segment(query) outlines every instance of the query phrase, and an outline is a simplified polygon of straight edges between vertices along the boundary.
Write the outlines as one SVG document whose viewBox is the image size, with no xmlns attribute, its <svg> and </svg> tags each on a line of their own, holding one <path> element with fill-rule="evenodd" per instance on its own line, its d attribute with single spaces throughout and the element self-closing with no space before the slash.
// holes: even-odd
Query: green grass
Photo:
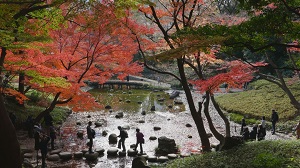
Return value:
<svg viewBox="0 0 300 168">
<path fill-rule="evenodd" d="M 276 141 L 258 141 L 248 142 L 242 145 L 226 151 L 205 153 L 206 154 L 196 155 L 189 157 L 177 159 L 168 163 L 163 165 L 159 165 L 151 166 L 153 168 L 162 168 L 160 167 L 169 168 L 208 168 L 241 168 L 239 167 L 248 168 L 296 168 L 300 167 L 300 141 L 292 140 L 288 141 L 281 140 Z"/>
<path fill-rule="evenodd" d="M 276 85 L 269 82 L 265 80 L 259 80 L 254 82 L 249 85 L 250 89 L 246 91 L 235 93 L 231 93 L 223 95 L 217 96 L 216 99 L 222 109 L 229 113 L 231 120 L 240 123 L 242 117 L 245 117 L 249 124 L 253 124 L 258 123 L 262 116 L 265 116 L 267 121 L 270 121 L 271 115 L 271 110 L 275 108 L 279 115 L 279 122 L 278 126 L 280 130 L 287 132 L 292 131 L 292 129 L 300 119 L 295 108 L 291 105 L 288 96 Z M 295 96 L 297 100 L 300 100 L 300 85 L 298 82 L 297 84 L 289 85 L 289 87 Z"/>
</svg>

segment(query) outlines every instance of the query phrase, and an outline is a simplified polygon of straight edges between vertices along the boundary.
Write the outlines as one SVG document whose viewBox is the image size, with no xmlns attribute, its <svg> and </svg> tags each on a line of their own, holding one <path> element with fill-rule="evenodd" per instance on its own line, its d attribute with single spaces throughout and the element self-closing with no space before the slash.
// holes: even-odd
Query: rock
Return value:
<svg viewBox="0 0 300 168">
<path fill-rule="evenodd" d="M 130 168 L 149 168 L 147 165 L 146 158 L 140 156 L 135 158 L 134 158 L 132 162 L 132 167 Z"/>
<path fill-rule="evenodd" d="M 95 152 L 99 153 L 99 155 L 103 155 L 105 151 L 105 149 L 103 148 L 97 148 L 96 147 Z"/>
<path fill-rule="evenodd" d="M 192 138 L 192 135 L 188 135 L 188 138 Z"/>
<path fill-rule="evenodd" d="M 83 149 L 81 152 L 84 154 L 88 152 L 89 150 L 87 149 Z"/>
<path fill-rule="evenodd" d="M 126 151 L 121 151 L 117 154 L 119 154 L 119 156 L 126 156 Z"/>
<path fill-rule="evenodd" d="M 86 160 L 91 161 L 93 161 L 97 159 L 99 155 L 99 153 L 97 152 L 90 153 L 88 152 L 84 154 L 84 158 L 85 156 Z"/>
<path fill-rule="evenodd" d="M 152 129 L 156 130 L 154 131 L 161 130 L 161 127 L 156 126 Z"/>
<path fill-rule="evenodd" d="M 110 109 L 113 108 L 109 105 L 106 105 L 105 108 L 106 109 Z"/>
<path fill-rule="evenodd" d="M 126 103 L 130 103 L 131 101 L 130 100 L 126 100 Z"/>
<path fill-rule="evenodd" d="M 58 154 L 52 154 L 54 155 L 49 155 L 47 156 L 47 160 L 52 161 L 58 161 L 60 158 Z"/>
<path fill-rule="evenodd" d="M 180 158 L 181 156 L 182 158 L 192 156 L 190 154 L 186 153 L 184 154 L 180 154 Z"/>
<path fill-rule="evenodd" d="M 87 118 L 91 118 L 91 115 L 88 115 Z"/>
<path fill-rule="evenodd" d="M 174 139 L 167 138 L 166 136 L 163 136 L 158 138 L 158 148 L 157 153 L 160 154 L 164 154 L 162 155 L 166 154 L 175 153 L 178 151 L 177 146 Z"/>
<path fill-rule="evenodd" d="M 82 124 L 80 123 L 82 122 L 78 121 L 77 120 L 76 125 L 80 125 L 79 126 Z"/>
<path fill-rule="evenodd" d="M 142 115 L 146 115 L 146 111 L 142 111 L 141 113 Z"/>
<path fill-rule="evenodd" d="M 153 111 L 155 111 L 155 106 L 152 106 L 150 110 Z"/>
<path fill-rule="evenodd" d="M 168 98 L 173 99 L 179 96 L 180 92 L 178 91 L 173 91 L 170 96 L 170 97 Z"/>
<path fill-rule="evenodd" d="M 124 113 L 122 112 L 118 112 L 116 116 L 114 117 L 118 118 L 122 118 L 124 115 Z"/>
<path fill-rule="evenodd" d="M 142 104 L 142 102 L 140 101 L 136 102 L 139 104 Z"/>
<path fill-rule="evenodd" d="M 29 148 L 26 146 L 21 145 L 20 148 L 21 152 L 24 153 L 31 153 L 35 150 Z"/>
<path fill-rule="evenodd" d="M 178 158 L 178 155 L 176 154 L 169 154 L 166 156 L 170 159 L 174 159 Z"/>
<path fill-rule="evenodd" d="M 137 144 L 132 144 L 131 143 L 130 148 L 134 149 L 136 145 Z"/>
<path fill-rule="evenodd" d="M 102 122 L 98 121 L 96 122 L 95 123 L 96 128 L 97 127 L 100 127 L 104 124 Z"/>
<path fill-rule="evenodd" d="M 207 133 L 208 138 L 214 137 L 213 136 L 213 134 L 211 133 Z"/>
<path fill-rule="evenodd" d="M 145 123 L 145 121 L 143 120 L 139 120 L 138 123 Z"/>
<path fill-rule="evenodd" d="M 57 154 L 58 154 L 63 150 L 61 149 L 58 149 L 50 151 L 50 155 Z"/>
<path fill-rule="evenodd" d="M 107 150 L 107 155 L 110 156 L 117 156 L 118 154 L 118 148 L 112 147 Z"/>
<path fill-rule="evenodd" d="M 129 157 L 130 156 L 136 156 L 138 152 L 137 151 L 133 149 L 130 149 L 127 151 Z"/>
<path fill-rule="evenodd" d="M 186 124 L 186 127 L 192 127 L 192 125 L 190 124 Z"/>
<path fill-rule="evenodd" d="M 114 134 L 110 134 L 108 140 L 109 138 L 109 143 L 112 143 L 113 144 L 118 142 L 118 138 L 116 134 L 112 133 Z"/>
<path fill-rule="evenodd" d="M 172 108 L 174 106 L 172 105 L 168 105 L 168 108 Z"/>
<path fill-rule="evenodd" d="M 108 134 L 106 130 L 103 130 L 102 132 L 102 136 L 106 136 Z"/>
<path fill-rule="evenodd" d="M 128 130 L 130 129 L 130 126 L 128 125 L 126 125 L 121 127 L 123 128 L 121 129 Z"/>
<path fill-rule="evenodd" d="M 149 139 L 150 140 L 156 140 L 158 138 L 154 136 L 150 136 Z"/>
<path fill-rule="evenodd" d="M 25 158 L 23 162 L 23 166 L 26 168 L 33 168 L 34 166 L 33 165 L 28 158 Z"/>
<path fill-rule="evenodd" d="M 160 156 L 157 158 L 157 162 L 161 162 L 161 163 L 165 162 L 169 160 L 168 157 L 164 156 Z"/>
<path fill-rule="evenodd" d="M 22 156 L 24 156 L 24 158 L 32 158 L 33 157 L 33 153 L 26 153 Z"/>
<path fill-rule="evenodd" d="M 70 152 L 60 152 L 59 155 L 62 160 L 68 160 L 72 159 L 72 153 Z"/>
<path fill-rule="evenodd" d="M 84 131 L 83 130 L 79 130 L 77 133 L 77 137 L 82 139 L 84 135 Z"/>
<path fill-rule="evenodd" d="M 156 162 L 157 161 L 157 157 L 155 156 L 148 156 L 147 160 L 150 162 Z"/>
<path fill-rule="evenodd" d="M 183 104 L 182 100 L 178 99 L 175 99 L 174 102 L 174 104 L 179 104 L 179 105 Z"/>
<path fill-rule="evenodd" d="M 83 156 L 83 152 L 75 152 L 74 154 L 74 158 L 77 159 L 81 159 Z"/>
</svg>

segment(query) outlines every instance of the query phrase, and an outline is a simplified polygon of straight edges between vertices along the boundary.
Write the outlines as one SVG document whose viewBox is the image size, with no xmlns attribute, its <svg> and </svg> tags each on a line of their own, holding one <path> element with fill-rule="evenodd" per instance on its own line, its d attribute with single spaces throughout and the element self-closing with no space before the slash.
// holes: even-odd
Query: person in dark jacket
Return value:
<svg viewBox="0 0 300 168">
<path fill-rule="evenodd" d="M 93 143 L 93 138 L 95 137 L 95 133 L 93 129 L 91 127 L 92 123 L 90 120 L 88 123 L 87 130 L 87 134 L 89 141 L 88 145 L 89 147 L 89 153 L 93 153 L 92 149 Z"/>
<path fill-rule="evenodd" d="M 266 130 L 263 126 L 263 125 L 260 124 L 258 127 L 258 131 L 257 136 L 258 141 L 266 139 L 265 138 L 266 134 Z"/>
<path fill-rule="evenodd" d="M 118 147 L 120 150 L 122 145 L 123 151 L 124 153 L 126 151 L 125 144 L 125 140 L 128 136 L 126 132 L 125 131 L 121 126 L 118 126 L 118 128 L 120 131 L 120 133 L 118 137 L 121 139 L 118 141 Z"/>
<path fill-rule="evenodd" d="M 40 147 L 41 152 L 42 156 L 42 168 L 45 168 L 46 167 L 46 163 L 45 162 L 48 150 L 48 149 L 47 145 L 50 140 L 50 136 L 49 138 L 48 136 L 44 134 L 44 135 L 41 136 Z"/>
<path fill-rule="evenodd" d="M 140 132 L 140 129 L 137 128 L 136 131 L 136 142 L 135 151 L 137 148 L 139 144 L 140 146 L 140 154 L 143 154 L 143 149 L 142 145 L 144 142 L 144 137 L 143 133 Z"/>
<path fill-rule="evenodd" d="M 244 141 L 250 140 L 249 139 L 249 131 L 248 127 L 245 127 L 244 130 L 243 135 L 242 133 Z"/>
<path fill-rule="evenodd" d="M 245 128 L 246 124 L 245 118 L 242 118 L 241 125 L 241 132 L 240 130 L 241 134 L 242 135 L 244 131 L 244 126 Z"/>
<path fill-rule="evenodd" d="M 51 146 L 51 150 L 54 150 L 55 149 L 54 144 L 54 142 L 56 138 L 56 131 L 54 126 L 50 126 L 50 132 Z"/>
<path fill-rule="evenodd" d="M 256 140 L 257 134 L 257 126 L 256 125 L 254 126 L 253 127 L 249 135 L 249 139 L 252 140 Z"/>
<path fill-rule="evenodd" d="M 271 119 L 272 125 L 272 135 L 276 134 L 275 133 L 275 131 L 276 123 L 277 123 L 279 118 L 278 115 L 278 114 L 275 110 L 274 108 L 272 111 Z"/>
</svg>

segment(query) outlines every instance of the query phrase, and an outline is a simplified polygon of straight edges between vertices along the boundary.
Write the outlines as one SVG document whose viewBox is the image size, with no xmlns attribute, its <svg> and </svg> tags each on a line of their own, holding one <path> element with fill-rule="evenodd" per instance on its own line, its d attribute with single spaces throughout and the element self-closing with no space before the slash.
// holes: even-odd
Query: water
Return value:
<svg viewBox="0 0 300 168">
<path fill-rule="evenodd" d="M 99 157 L 97 161 L 91 162 L 83 160 L 72 160 L 68 162 L 68 167 L 90 167 L 123 168 L 130 168 L 133 157 L 129 156 L 121 157 L 107 157 L 106 151 L 111 147 L 116 147 L 117 144 L 108 144 L 108 136 L 112 133 L 119 135 L 118 126 L 126 126 L 130 128 L 127 132 L 130 137 L 125 140 L 126 147 L 128 150 L 130 145 L 136 143 L 135 130 L 136 128 L 140 128 L 145 137 L 144 152 L 148 155 L 155 155 L 155 149 L 158 145 L 158 140 L 149 140 L 150 135 L 158 138 L 164 136 L 175 140 L 176 144 L 180 149 L 181 154 L 189 154 L 195 152 L 199 152 L 201 145 L 200 139 L 195 125 L 190 113 L 183 93 L 179 96 L 183 99 L 183 105 L 175 105 L 174 103 L 172 108 L 166 107 L 173 101 L 166 98 L 167 101 L 159 102 L 158 99 L 166 95 L 157 96 L 158 93 L 152 93 L 144 94 L 144 96 L 139 95 L 139 100 L 143 100 L 142 104 L 135 103 L 135 100 L 128 103 L 121 102 L 120 104 L 127 106 L 136 106 L 138 107 L 126 107 L 125 109 L 129 110 L 131 108 L 135 111 L 124 112 L 124 117 L 118 119 L 114 116 L 119 112 L 123 111 L 121 107 L 116 107 L 118 103 L 114 103 L 112 113 L 105 109 L 94 112 L 83 112 L 71 114 L 61 128 L 62 132 L 64 132 L 62 140 L 64 143 L 64 151 L 69 151 L 74 152 L 89 148 L 86 145 L 87 137 L 85 132 L 83 139 L 78 139 L 76 135 L 77 131 L 82 130 L 86 132 L 86 127 L 89 120 L 93 122 L 100 120 L 106 121 L 102 127 L 95 127 L 96 135 L 94 142 L 94 149 L 100 147 L 105 149 L 104 155 Z M 148 106 L 151 106 L 155 104 L 156 111 L 152 112 L 148 110 Z M 217 128 L 222 131 L 222 122 L 217 121 Z M 201 96 L 200 94 L 194 94 L 196 101 L 200 100 Z M 216 138 L 210 138 L 211 143 L 217 143 Z M 105 136 L 102 136 L 102 131 L 107 131 L 109 135 Z M 155 131 L 152 127 L 161 127 L 161 130 Z M 186 127 L 186 124 L 191 124 L 193 127 Z M 142 111 L 146 111 L 146 115 L 141 114 Z M 130 96 L 134 97 L 137 96 L 133 94 Z M 81 125 L 77 125 L 76 123 L 81 123 Z M 159 164 L 157 163 L 148 163 L 151 164 Z M 141 119 L 144 123 L 140 123 Z M 110 99 L 115 101 L 115 98 Z M 151 102 L 152 98 L 155 101 Z"/>
</svg>

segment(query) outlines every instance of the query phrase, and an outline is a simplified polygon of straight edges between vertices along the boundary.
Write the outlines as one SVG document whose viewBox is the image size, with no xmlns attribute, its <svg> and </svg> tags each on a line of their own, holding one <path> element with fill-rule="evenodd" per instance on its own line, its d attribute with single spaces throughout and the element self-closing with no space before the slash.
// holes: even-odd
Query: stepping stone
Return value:
<svg viewBox="0 0 300 168">
<path fill-rule="evenodd" d="M 155 156 L 148 156 L 147 160 L 150 162 L 156 162 L 157 161 L 157 157 Z"/>
<path fill-rule="evenodd" d="M 174 159 L 178 158 L 178 155 L 176 154 L 169 154 L 166 156 L 170 159 Z"/>
<path fill-rule="evenodd" d="M 47 156 L 47 160 L 52 161 L 58 161 L 60 158 L 58 154 L 52 154 L 54 155 L 49 155 Z"/>
<path fill-rule="evenodd" d="M 83 156 L 83 152 L 75 152 L 74 154 L 74 158 L 77 159 L 81 159 Z"/>
<path fill-rule="evenodd" d="M 59 155 L 62 160 L 68 160 L 72 159 L 72 153 L 70 152 L 60 152 Z"/>
<path fill-rule="evenodd" d="M 140 156 L 143 157 L 146 159 L 148 158 L 148 155 L 147 154 L 144 154 Z"/>
<path fill-rule="evenodd" d="M 105 149 L 103 148 L 97 148 L 96 147 L 95 152 L 99 153 L 99 155 L 105 154 L 104 153 Z"/>
<path fill-rule="evenodd" d="M 50 155 L 57 154 L 58 154 L 63 150 L 61 149 L 58 149 L 50 151 Z"/>
<path fill-rule="evenodd" d="M 21 152 L 26 153 L 31 153 L 35 150 L 29 148 L 26 146 L 20 146 L 20 148 Z"/>
<path fill-rule="evenodd" d="M 129 157 L 130 156 L 136 156 L 138 152 L 139 151 L 137 151 L 133 149 L 129 149 L 127 152 Z"/>
<path fill-rule="evenodd" d="M 161 130 L 161 128 L 156 126 L 152 129 L 156 130 L 154 131 Z"/>
<path fill-rule="evenodd" d="M 33 157 L 33 153 L 25 153 L 24 156 L 24 158 L 32 158 Z"/>
<path fill-rule="evenodd" d="M 154 136 L 150 136 L 149 139 L 150 140 L 156 140 L 158 138 Z"/>
<path fill-rule="evenodd" d="M 180 154 L 180 158 L 181 156 L 182 158 L 192 156 L 189 154 Z"/>
<path fill-rule="evenodd" d="M 121 151 L 117 154 L 119 154 L 119 156 L 126 156 L 126 151 Z"/>
<path fill-rule="evenodd" d="M 85 156 L 86 160 L 91 161 L 93 161 L 97 159 L 99 155 L 99 153 L 97 152 L 90 153 L 88 152 L 84 154 L 84 158 Z"/>
<path fill-rule="evenodd" d="M 83 149 L 81 152 L 84 154 L 88 152 L 89 150 L 87 149 Z"/>
<path fill-rule="evenodd" d="M 110 156 L 117 156 L 118 154 L 119 149 L 114 147 L 112 147 L 107 150 L 107 155 Z"/>
<path fill-rule="evenodd" d="M 161 162 L 161 163 L 165 162 L 169 160 L 168 157 L 164 156 L 160 156 L 157 158 L 157 162 Z"/>
</svg>

